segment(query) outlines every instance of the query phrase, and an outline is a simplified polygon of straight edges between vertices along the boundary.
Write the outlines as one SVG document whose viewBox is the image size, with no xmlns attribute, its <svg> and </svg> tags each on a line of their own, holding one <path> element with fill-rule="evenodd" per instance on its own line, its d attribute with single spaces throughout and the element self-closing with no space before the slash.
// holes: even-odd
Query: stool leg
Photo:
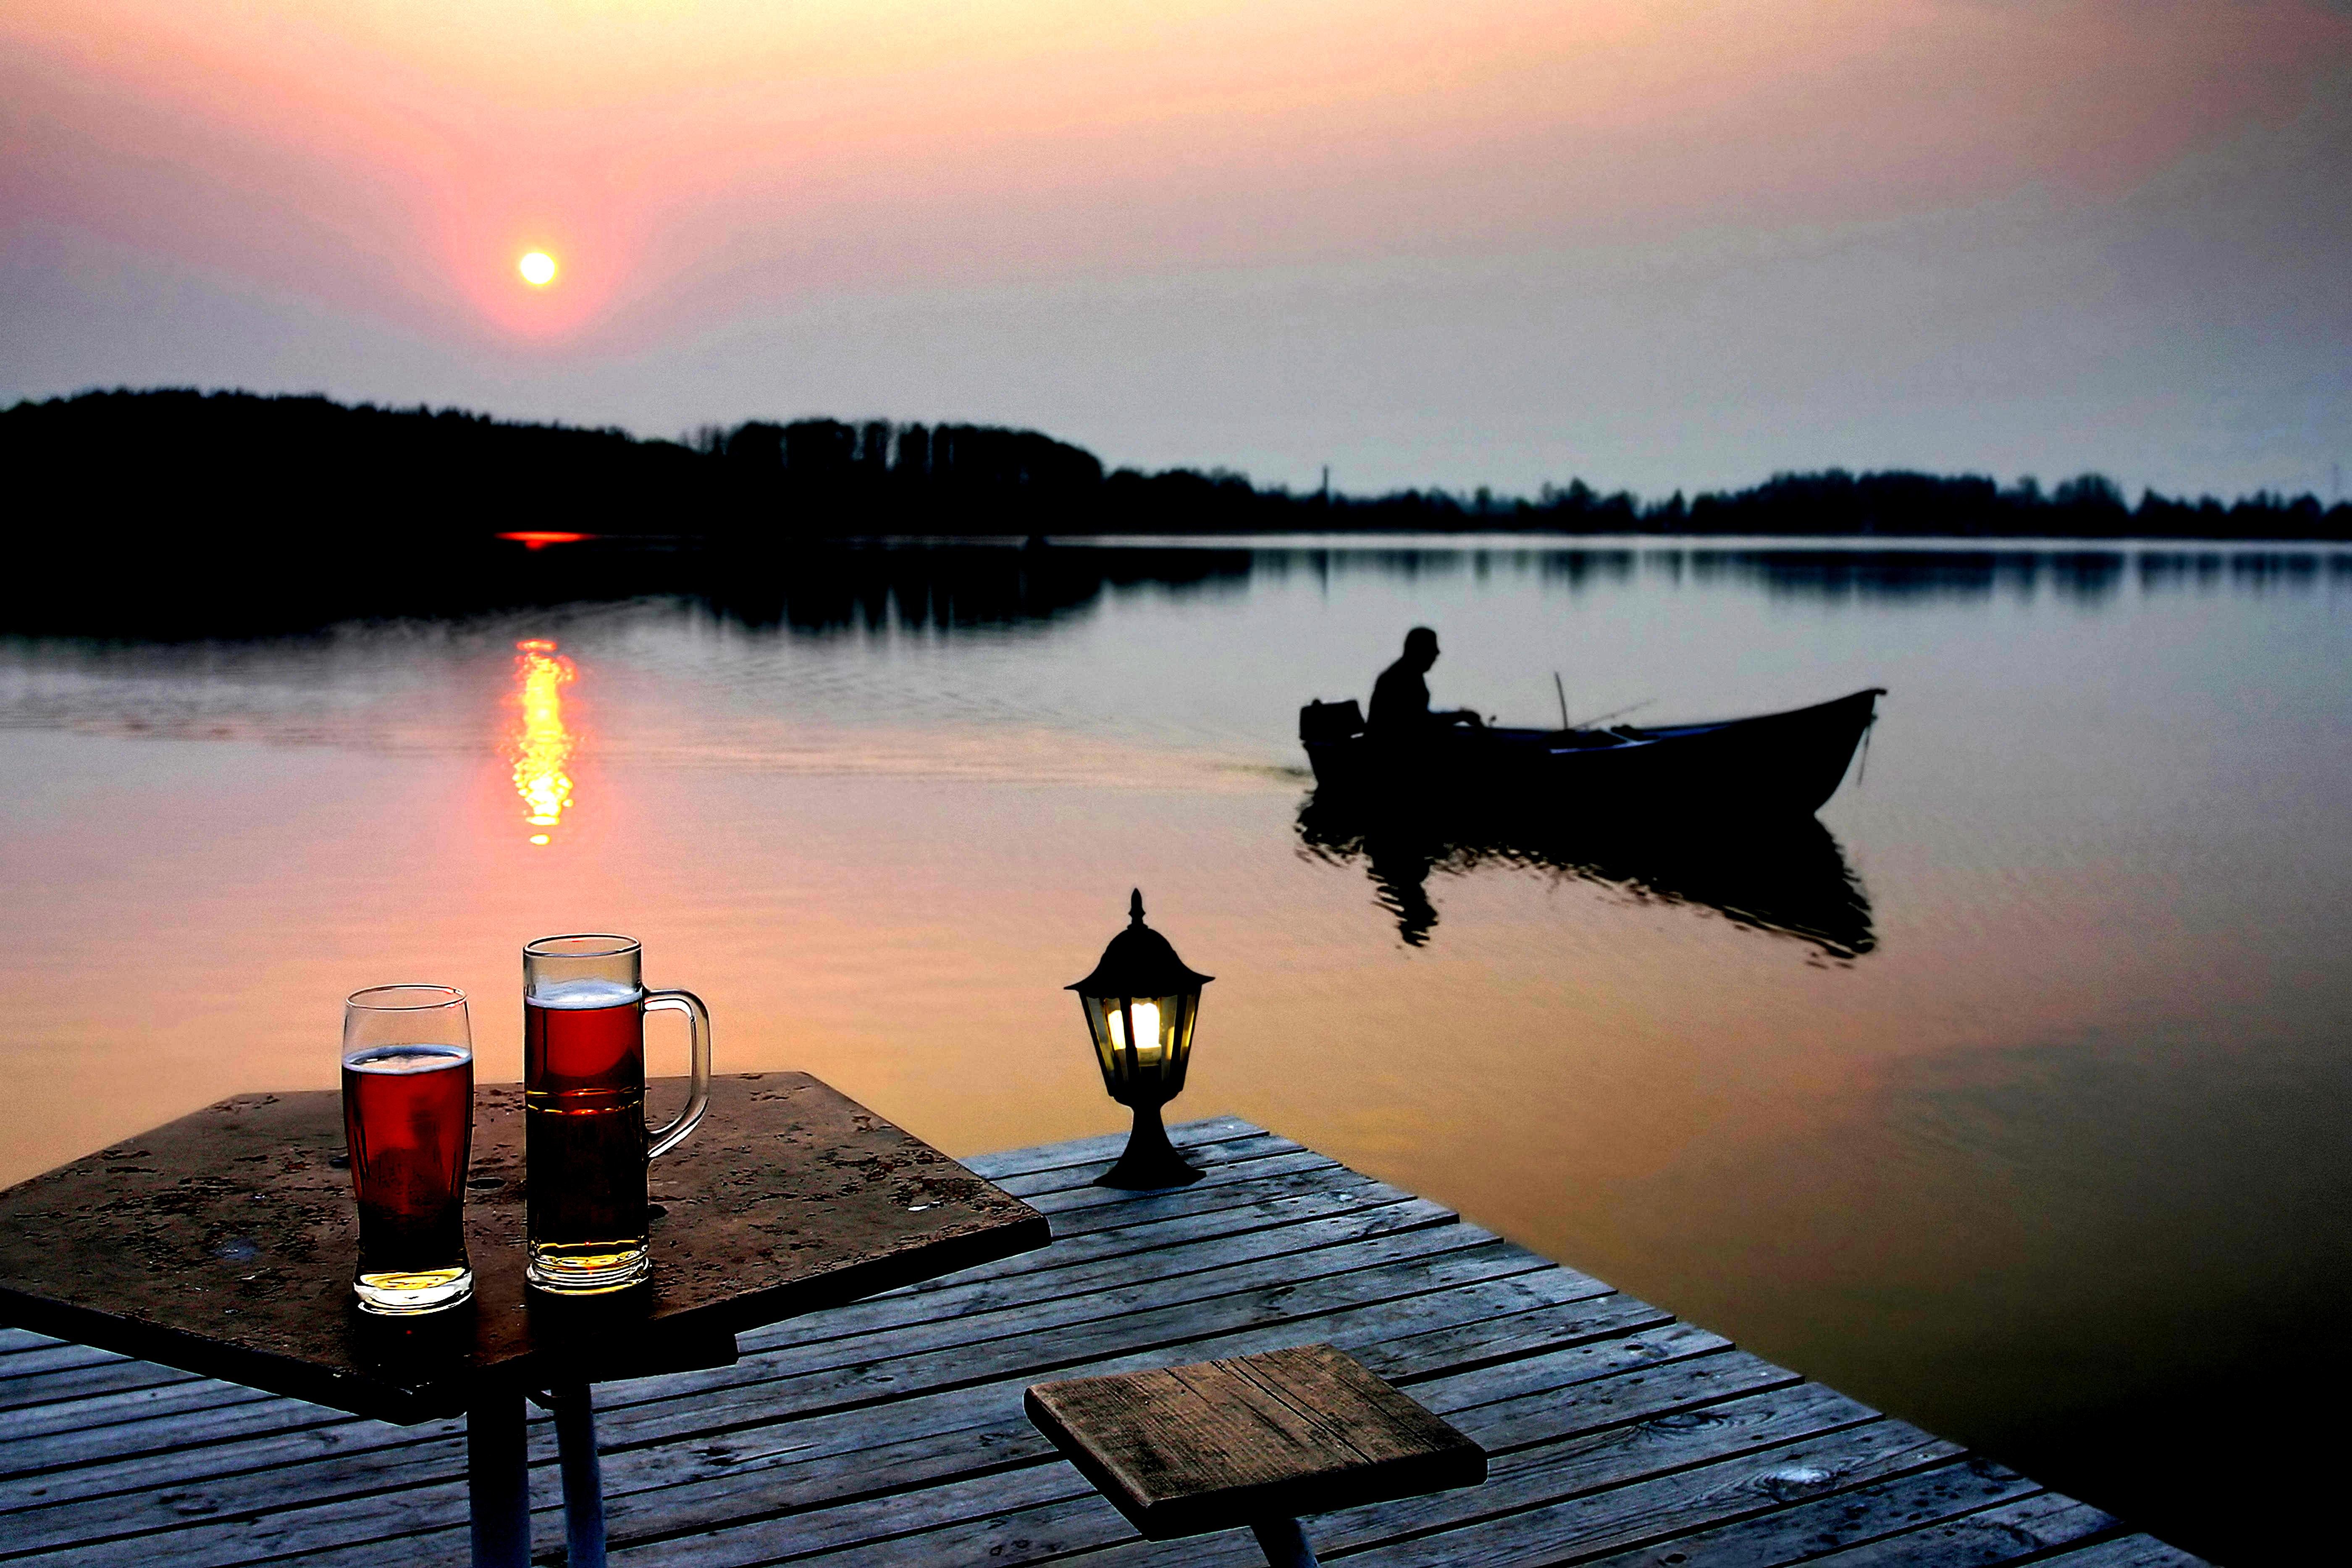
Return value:
<svg viewBox="0 0 2352 1568">
<path fill-rule="evenodd" d="M 550 1391 L 558 1438 L 561 1472 L 565 1509 L 568 1568 L 605 1568 L 605 1533 L 599 1459 L 595 1438 L 592 1396 L 588 1385 L 579 1384 Z"/>
<path fill-rule="evenodd" d="M 518 1390 L 489 1395 L 467 1411 L 467 1439 L 472 1563 L 475 1568 L 530 1568 L 530 1524 L 527 1479 L 526 1424 L 523 1395 Z"/>
<path fill-rule="evenodd" d="M 1284 1518 L 1254 1523 L 1251 1528 L 1267 1560 L 1270 1568 L 1321 1568 L 1307 1542 L 1297 1520 Z"/>
</svg>

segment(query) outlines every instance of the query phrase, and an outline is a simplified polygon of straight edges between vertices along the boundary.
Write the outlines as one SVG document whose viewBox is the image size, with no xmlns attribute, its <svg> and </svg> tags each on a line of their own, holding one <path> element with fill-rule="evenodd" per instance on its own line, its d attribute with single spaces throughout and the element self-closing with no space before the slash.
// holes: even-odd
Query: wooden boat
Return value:
<svg viewBox="0 0 2352 1568">
<path fill-rule="evenodd" d="M 1811 815 L 1836 791 L 1874 717 L 1883 688 L 1868 688 L 1832 701 L 1786 712 L 1697 724 L 1549 730 L 1500 727 L 1432 729 L 1399 741 L 1368 734 L 1356 702 L 1311 703 L 1300 711 L 1300 735 L 1320 790 L 1340 794 L 1381 794 L 1405 800 L 1464 800 L 1649 817 L 1671 815 L 1704 821 Z"/>
</svg>

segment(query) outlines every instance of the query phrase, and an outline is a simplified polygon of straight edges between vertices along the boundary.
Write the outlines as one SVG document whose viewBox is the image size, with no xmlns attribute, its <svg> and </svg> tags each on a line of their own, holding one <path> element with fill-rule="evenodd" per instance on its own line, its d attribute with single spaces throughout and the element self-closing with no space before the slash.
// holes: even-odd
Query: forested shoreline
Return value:
<svg viewBox="0 0 2352 1568">
<path fill-rule="evenodd" d="M 98 524 L 117 540 L 198 534 L 220 543 L 310 538 L 331 522 L 388 529 L 411 541 L 478 538 L 520 528 L 709 538 L 758 547 L 904 533 L 980 535 L 1528 532 L 1574 535 L 1816 536 L 1895 538 L 2133 538 L 2317 541 L 2352 538 L 2352 505 L 2305 496 L 2131 497 L 2097 474 L 2053 484 L 1897 471 L 1781 474 L 1746 489 L 1644 498 L 1570 480 L 1526 497 L 1418 488 L 1370 497 L 1293 491 L 1221 470 L 1108 471 L 1091 452 L 1037 432 L 982 425 L 818 419 L 706 427 L 671 442 L 622 431 L 510 422 L 462 411 L 345 405 L 322 397 L 163 390 L 100 392 L 18 404 L 0 414 L 0 452 L 36 530 Z"/>
</svg>

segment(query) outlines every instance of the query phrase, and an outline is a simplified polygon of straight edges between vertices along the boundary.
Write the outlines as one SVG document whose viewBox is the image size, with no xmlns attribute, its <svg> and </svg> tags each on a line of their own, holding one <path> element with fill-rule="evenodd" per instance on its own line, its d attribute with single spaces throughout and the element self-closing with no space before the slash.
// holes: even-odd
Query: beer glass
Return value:
<svg viewBox="0 0 2352 1568">
<path fill-rule="evenodd" d="M 360 1216 L 360 1254 L 352 1285 L 362 1311 L 388 1316 L 426 1313 L 456 1306 L 470 1298 L 474 1287 L 463 1228 L 463 1195 L 470 1147 L 474 1065 L 464 992 L 437 985 L 393 985 L 358 990 L 346 999 L 342 1037 L 341 1087 L 350 1169 Z"/>
<path fill-rule="evenodd" d="M 524 946 L 527 1278 L 537 1288 L 568 1295 L 623 1290 L 649 1277 L 647 1169 L 650 1159 L 677 1145 L 694 1129 L 707 1108 L 711 1062 L 711 1022 L 703 1002 L 683 990 L 647 991 L 641 979 L 641 945 L 628 936 L 593 934 L 542 937 Z M 644 1019 L 652 1011 L 677 1011 L 688 1016 L 693 1035 L 688 1102 L 674 1121 L 651 1130 L 645 1120 Z"/>
</svg>

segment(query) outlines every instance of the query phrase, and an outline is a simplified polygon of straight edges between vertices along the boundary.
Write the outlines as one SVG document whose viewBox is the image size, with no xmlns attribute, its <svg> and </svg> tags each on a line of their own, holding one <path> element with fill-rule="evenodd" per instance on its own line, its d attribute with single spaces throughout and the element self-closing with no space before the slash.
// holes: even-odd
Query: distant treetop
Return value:
<svg viewBox="0 0 2352 1568">
<path fill-rule="evenodd" d="M 147 529 L 200 528 L 246 536 L 314 536 L 322 524 L 392 528 L 405 537 L 469 535 L 531 528 L 776 541 L 898 534 L 1423 532 L 2000 538 L 2008 537 L 2352 539 L 2352 505 L 2263 493 L 2230 501 L 2143 494 L 2135 505 L 2105 476 L 2089 473 L 2044 489 L 2032 477 L 2004 487 L 1990 477 L 1901 472 L 1779 474 L 1751 488 L 1645 501 L 1622 491 L 1603 496 L 1580 479 L 1520 498 L 1418 489 L 1360 497 L 1262 486 L 1225 470 L 1106 471 L 1090 452 L 1036 432 L 983 425 L 812 419 L 705 427 L 677 441 L 642 440 L 625 431 L 502 421 L 465 411 L 347 406 L 320 396 L 121 390 L 18 404 L 0 414 L 0 453 L 18 493 L 67 517 Z"/>
</svg>

